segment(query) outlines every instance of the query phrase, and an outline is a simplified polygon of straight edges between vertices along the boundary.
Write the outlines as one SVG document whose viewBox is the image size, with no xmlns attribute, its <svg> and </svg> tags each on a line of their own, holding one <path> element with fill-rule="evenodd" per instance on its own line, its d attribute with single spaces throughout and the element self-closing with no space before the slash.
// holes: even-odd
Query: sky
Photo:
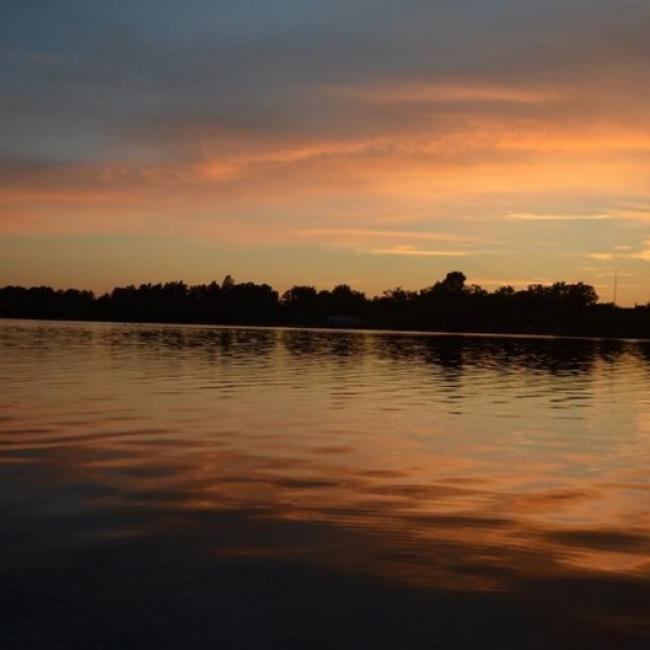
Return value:
<svg viewBox="0 0 650 650">
<path fill-rule="evenodd" d="M 47 285 L 105 291 L 116 285 L 175 280 L 198 283 L 233 275 L 237 281 L 268 282 L 281 291 L 296 283 L 327 288 L 344 281 L 372 296 L 392 287 L 423 288 L 456 269 L 487 289 L 566 280 L 593 283 L 604 302 L 612 301 L 616 273 L 619 304 L 648 303 L 650 294 L 650 3 L 646 0 L 272 0 L 113 0 L 103 3 L 80 0 L 2 0 L 0 16 L 0 285 Z"/>
</svg>

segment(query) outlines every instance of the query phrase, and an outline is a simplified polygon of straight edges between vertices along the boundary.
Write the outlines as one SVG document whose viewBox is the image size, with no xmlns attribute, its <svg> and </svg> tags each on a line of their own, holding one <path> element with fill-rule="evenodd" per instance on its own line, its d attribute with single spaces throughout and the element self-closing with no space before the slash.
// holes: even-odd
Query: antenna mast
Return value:
<svg viewBox="0 0 650 650">
<path fill-rule="evenodd" d="M 613 303 L 615 306 L 617 301 L 618 281 L 618 270 L 616 267 L 614 273 L 613 294 Z"/>
</svg>

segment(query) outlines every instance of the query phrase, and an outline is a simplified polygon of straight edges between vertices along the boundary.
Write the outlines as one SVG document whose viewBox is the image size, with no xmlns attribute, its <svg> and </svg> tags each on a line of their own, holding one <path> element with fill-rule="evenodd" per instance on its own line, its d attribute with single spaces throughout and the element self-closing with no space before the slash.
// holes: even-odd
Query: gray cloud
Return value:
<svg viewBox="0 0 650 650">
<path fill-rule="evenodd" d="M 392 129 L 406 120 L 426 123 L 428 129 L 445 130 L 449 113 L 527 120 L 543 116 L 570 118 L 582 110 L 581 93 L 595 112 L 593 97 L 598 94 L 605 105 L 624 103 L 626 114 L 647 111 L 644 85 L 650 53 L 647 31 L 650 9 L 644 2 L 578 0 L 559 2 L 462 0 L 454 2 L 363 0 L 356 2 L 306 0 L 301 2 L 255 0 L 243 3 L 175 0 L 97 3 L 66 0 L 55 3 L 23 0 L 4 3 L 0 17 L 3 46 L 0 55 L 5 72 L 1 87 L 4 100 L 0 113 L 4 155 L 67 160 L 102 159 L 109 156 L 165 155 L 165 147 L 182 151 L 185 139 L 199 126 L 253 138 L 262 132 L 293 133 L 306 137 Z M 373 106 L 313 92 L 319 87 L 392 83 L 398 80 L 428 81 L 433 83 L 502 84 L 523 88 L 561 87 L 576 94 L 571 103 L 508 106 L 487 101 L 433 107 L 425 102 L 408 106 Z"/>
</svg>

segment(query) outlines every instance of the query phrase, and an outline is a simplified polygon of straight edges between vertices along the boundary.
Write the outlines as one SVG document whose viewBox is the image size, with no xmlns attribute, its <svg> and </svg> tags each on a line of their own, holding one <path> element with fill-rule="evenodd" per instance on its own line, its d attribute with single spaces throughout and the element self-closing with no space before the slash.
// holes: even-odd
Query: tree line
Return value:
<svg viewBox="0 0 650 650">
<path fill-rule="evenodd" d="M 599 303 L 595 289 L 589 284 L 557 282 L 551 285 L 533 284 L 519 291 L 507 285 L 490 292 L 475 284 L 468 285 L 463 272 L 453 271 L 430 286 L 417 291 L 395 288 L 371 298 L 343 283 L 330 290 L 319 290 L 312 286 L 295 286 L 281 295 L 268 284 L 236 283 L 230 275 L 221 282 L 188 286 L 184 281 L 121 287 L 98 297 L 89 291 L 59 290 L 44 286 L 28 288 L 9 286 L 0 289 L 0 317 L 19 318 L 259 325 L 288 325 L 318 327 L 340 326 L 406 330 L 523 333 L 650 337 L 650 307 L 625 308 Z"/>
</svg>

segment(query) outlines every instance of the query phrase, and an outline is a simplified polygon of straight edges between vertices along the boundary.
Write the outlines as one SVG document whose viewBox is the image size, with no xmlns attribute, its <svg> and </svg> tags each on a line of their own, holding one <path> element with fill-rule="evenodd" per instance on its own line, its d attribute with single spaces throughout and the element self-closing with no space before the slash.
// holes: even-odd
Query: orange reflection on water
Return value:
<svg viewBox="0 0 650 650">
<path fill-rule="evenodd" d="M 22 508 L 36 518 L 71 518 L 71 533 L 58 543 L 79 544 L 98 535 L 117 538 L 183 535 L 186 551 L 233 562 L 281 560 L 444 591 L 510 593 L 522 599 L 552 599 L 545 590 L 552 582 L 614 580 L 620 585 L 650 585 L 650 524 L 647 431 L 638 424 L 647 421 L 650 404 L 643 388 L 649 377 L 648 352 L 642 345 L 550 340 L 417 337 L 293 331 L 67 325 L 15 327 L 4 331 L 1 372 L 15 377 L 2 405 L 0 464 L 23 488 L 19 494 L 4 494 L 5 505 Z M 597 609 L 612 626 L 637 615 L 617 610 L 605 589 L 580 615 L 589 618 Z"/>
</svg>

